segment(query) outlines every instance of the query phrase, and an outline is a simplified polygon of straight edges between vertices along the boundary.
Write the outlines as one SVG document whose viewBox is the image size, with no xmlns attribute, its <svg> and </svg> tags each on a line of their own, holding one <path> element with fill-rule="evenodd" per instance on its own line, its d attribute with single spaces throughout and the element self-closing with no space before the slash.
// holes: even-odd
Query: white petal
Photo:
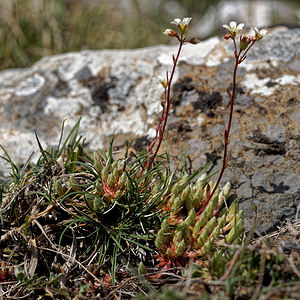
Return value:
<svg viewBox="0 0 300 300">
<path fill-rule="evenodd" d="M 246 24 L 242 23 L 238 25 L 237 28 L 238 31 L 242 30 L 245 25 Z"/>
<path fill-rule="evenodd" d="M 265 36 L 267 34 L 267 30 L 266 29 L 262 29 L 261 31 L 260 29 L 260 35 Z"/>
<path fill-rule="evenodd" d="M 255 33 L 259 33 L 258 29 L 256 27 L 252 27 L 252 29 L 254 32 Z"/>
<path fill-rule="evenodd" d="M 177 18 L 175 19 L 173 19 L 175 20 L 170 23 L 172 24 L 179 25 L 177 24 L 181 23 L 181 19 Z"/>
<path fill-rule="evenodd" d="M 222 26 L 228 30 L 230 30 L 230 29 L 229 25 L 226 24 L 222 25 Z"/>
<path fill-rule="evenodd" d="M 185 24 L 189 24 L 189 22 L 193 19 L 189 17 L 185 17 L 185 19 L 184 17 L 182 22 Z"/>
<path fill-rule="evenodd" d="M 230 27 L 232 28 L 236 28 L 237 23 L 235 21 L 231 21 L 229 24 Z"/>
</svg>

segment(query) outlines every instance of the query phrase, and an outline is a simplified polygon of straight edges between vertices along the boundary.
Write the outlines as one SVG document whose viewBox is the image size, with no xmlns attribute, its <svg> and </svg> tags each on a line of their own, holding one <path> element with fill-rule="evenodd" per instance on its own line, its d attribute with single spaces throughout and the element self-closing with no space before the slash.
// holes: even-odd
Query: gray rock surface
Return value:
<svg viewBox="0 0 300 300">
<path fill-rule="evenodd" d="M 176 52 L 177 46 L 157 46 L 143 49 L 129 50 L 84 51 L 50 57 L 46 57 L 28 69 L 4 71 L 0 73 L 0 115 L 1 121 L 0 142 L 10 154 L 15 163 L 22 165 L 35 150 L 34 160 L 39 155 L 34 133 L 36 131 L 44 148 L 57 144 L 63 120 L 66 119 L 66 132 L 82 117 L 80 130 L 90 149 L 106 147 L 111 134 L 116 134 L 115 145 L 120 150 L 126 141 L 135 137 L 134 147 L 138 151 L 152 139 L 159 116 L 162 90 L 157 78 L 172 67 L 172 54 Z M 283 27 L 274 29 L 271 37 L 257 43 L 239 70 L 237 95 L 230 144 L 232 163 L 226 171 L 223 182 L 230 180 L 245 212 L 246 226 L 251 226 L 255 217 L 254 204 L 257 208 L 258 228 L 261 232 L 269 230 L 284 220 L 295 216 L 300 196 L 300 104 L 300 76 L 299 72 L 300 50 L 300 27 L 290 30 Z M 212 159 L 217 159 L 214 169 L 220 168 L 223 151 L 223 131 L 228 119 L 229 102 L 225 88 L 230 88 L 233 66 L 233 60 L 230 42 L 214 37 L 195 46 L 185 45 L 175 77 L 173 88 L 173 105 L 168 125 L 166 140 L 175 165 L 182 151 L 187 152 L 195 169 Z M 9 172 L 8 164 L 0 160 L 2 176 Z"/>
</svg>

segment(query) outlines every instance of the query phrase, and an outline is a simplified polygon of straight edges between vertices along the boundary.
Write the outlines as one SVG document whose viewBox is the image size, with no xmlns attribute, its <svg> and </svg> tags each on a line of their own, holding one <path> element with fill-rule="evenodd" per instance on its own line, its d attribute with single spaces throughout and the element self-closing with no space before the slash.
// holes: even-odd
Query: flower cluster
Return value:
<svg viewBox="0 0 300 300">
<path fill-rule="evenodd" d="M 171 85 L 178 62 L 179 57 L 181 53 L 182 48 L 184 44 L 189 43 L 194 45 L 199 43 L 199 40 L 195 38 L 187 39 L 185 36 L 186 31 L 192 18 L 188 17 L 181 19 L 177 18 L 170 23 L 175 25 L 179 28 L 180 34 L 172 29 L 167 29 L 162 33 L 168 36 L 177 38 L 179 42 L 179 46 L 177 54 L 172 56 L 173 60 L 173 66 L 170 74 L 167 72 L 165 77 L 159 76 L 158 79 L 164 89 L 164 98 L 161 102 L 162 110 L 161 117 L 158 125 L 156 129 L 156 133 L 154 139 L 150 144 L 148 148 L 147 158 L 139 174 L 139 178 L 143 174 L 144 170 L 150 170 L 151 167 L 156 157 L 162 142 L 167 122 L 170 109 L 171 99 Z"/>
<path fill-rule="evenodd" d="M 170 23 L 176 25 L 179 29 L 182 36 L 185 32 L 189 24 L 192 19 L 193 18 L 187 17 L 186 17 L 182 20 L 178 18 L 174 19 L 175 20 Z M 177 36 L 177 34 L 174 30 L 170 29 L 166 29 L 164 32 L 165 35 L 172 36 Z"/>
<path fill-rule="evenodd" d="M 231 37 L 234 38 L 235 38 L 236 35 L 244 28 L 245 24 L 243 23 L 242 23 L 238 25 L 237 24 L 235 21 L 231 21 L 228 26 L 227 24 L 223 25 L 223 27 L 227 29 L 230 34 Z"/>
<path fill-rule="evenodd" d="M 188 40 L 184 38 L 184 35 L 187 29 L 192 18 L 188 17 L 186 17 L 182 19 L 182 20 L 178 18 L 174 19 L 175 20 L 170 23 L 178 26 L 180 33 L 180 37 L 177 32 L 172 29 L 167 29 L 162 33 L 168 36 L 175 37 L 180 41 L 187 42 L 193 44 L 198 44 L 200 41 L 198 39 L 194 38 Z"/>
<path fill-rule="evenodd" d="M 205 174 L 201 177 L 193 184 L 189 183 L 187 175 L 183 177 L 174 184 L 169 194 L 164 195 L 165 199 L 162 209 L 167 216 L 163 221 L 157 235 L 155 242 L 155 246 L 159 252 L 157 258 L 160 262 L 159 266 L 163 266 L 167 268 L 173 265 L 178 265 L 185 266 L 188 260 L 192 259 L 196 260 L 210 251 L 219 240 L 229 243 L 234 243 L 239 239 L 243 231 L 243 212 L 239 211 L 238 204 L 235 200 L 228 209 L 226 201 L 230 192 L 230 184 L 228 183 L 220 190 L 219 186 L 223 175 L 230 157 L 228 148 L 233 112 L 233 108 L 236 92 L 236 78 L 238 65 L 244 61 L 248 52 L 253 45 L 267 35 L 267 31 L 264 29 L 259 30 L 255 27 L 252 28 L 254 34 L 251 36 L 241 35 L 239 38 L 239 46 L 237 46 L 236 39 L 239 33 L 244 29 L 245 23 L 237 24 L 234 20 L 229 23 L 222 26 L 229 32 L 223 38 L 233 40 L 234 48 L 235 63 L 233 74 L 233 84 L 232 91 L 227 90 L 230 100 L 230 113 L 227 127 L 224 131 L 224 150 L 222 167 L 216 183 L 212 182 L 207 183 Z M 171 23 L 175 25 L 179 28 L 180 34 L 171 29 L 166 29 L 164 34 L 172 37 L 176 37 L 180 43 L 178 52 L 176 58 L 173 54 L 173 62 L 174 64 L 170 79 L 167 72 L 166 78 L 159 78 L 160 82 L 165 90 L 164 99 L 162 103 L 163 110 L 160 124 L 157 129 L 156 137 L 159 137 L 159 148 L 168 116 L 170 101 L 170 88 L 174 72 L 180 53 L 182 45 L 186 43 L 196 44 L 200 41 L 194 38 L 187 40 L 184 35 L 192 18 L 187 17 L 182 20 L 177 18 Z"/>
<path fill-rule="evenodd" d="M 251 37 L 240 35 L 240 40 L 239 49 L 243 51 L 244 50 L 248 51 L 247 50 L 247 49 L 249 45 L 249 48 L 256 42 L 260 40 L 266 36 L 267 34 L 267 30 L 265 29 L 258 30 L 256 27 L 252 27 L 253 34 Z M 238 34 L 242 31 L 245 25 L 244 23 L 237 24 L 235 21 L 232 21 L 228 24 L 224 24 L 223 26 L 228 32 L 228 33 L 224 35 L 225 40 L 230 38 L 233 39 L 235 44 L 235 39 Z M 253 42 L 252 43 L 252 44 L 249 43 Z"/>
<path fill-rule="evenodd" d="M 230 193 L 230 183 L 226 184 L 220 192 L 219 188 L 209 202 L 207 202 L 210 189 L 214 187 L 214 182 L 206 183 L 206 173 L 197 180 L 195 184 L 189 184 L 187 175 L 182 178 L 172 187 L 171 192 L 168 196 L 163 208 L 164 211 L 169 213 L 167 218 L 164 219 L 158 232 L 155 242 L 156 247 L 160 254 L 156 256 L 160 262 L 159 266 L 163 266 L 168 268 L 174 265 L 185 266 L 189 259 L 194 259 L 195 261 L 212 250 L 216 242 L 221 240 L 227 243 L 232 243 L 239 238 L 243 230 L 243 212 L 238 210 L 238 204 L 235 200 L 228 209 L 227 205 L 220 211 Z"/>
</svg>

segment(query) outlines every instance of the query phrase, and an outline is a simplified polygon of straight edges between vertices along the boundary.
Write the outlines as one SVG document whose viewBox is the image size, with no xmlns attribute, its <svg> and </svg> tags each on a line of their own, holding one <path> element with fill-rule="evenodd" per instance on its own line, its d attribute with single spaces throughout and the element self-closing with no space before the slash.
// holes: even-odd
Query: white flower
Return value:
<svg viewBox="0 0 300 300">
<path fill-rule="evenodd" d="M 256 27 L 252 27 L 252 29 L 254 32 L 254 37 L 256 41 L 258 41 L 265 37 L 267 34 L 267 30 L 265 29 L 258 30 Z"/>
<path fill-rule="evenodd" d="M 181 34 L 183 34 L 188 26 L 190 21 L 193 19 L 189 17 L 184 17 L 186 18 L 182 18 L 184 19 L 182 20 L 178 18 L 174 19 L 175 20 L 170 23 L 173 24 L 177 25 L 181 32 Z"/>
<path fill-rule="evenodd" d="M 238 25 L 237 24 L 235 21 L 231 21 L 228 26 L 227 24 L 226 24 L 222 26 L 228 30 L 232 37 L 235 37 L 243 28 L 245 24 L 243 23 L 242 23 Z"/>
<path fill-rule="evenodd" d="M 176 36 L 177 34 L 174 30 L 170 29 L 166 29 L 163 33 L 165 35 L 172 36 Z"/>
</svg>

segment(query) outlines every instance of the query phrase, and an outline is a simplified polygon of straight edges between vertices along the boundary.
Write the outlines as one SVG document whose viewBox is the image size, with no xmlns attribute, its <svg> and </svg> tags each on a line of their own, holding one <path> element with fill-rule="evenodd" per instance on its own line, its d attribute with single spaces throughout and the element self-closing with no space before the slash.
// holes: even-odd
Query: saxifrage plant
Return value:
<svg viewBox="0 0 300 300">
<path fill-rule="evenodd" d="M 28 279 L 36 273 L 40 275 L 44 283 L 30 284 L 34 289 L 30 293 L 46 288 L 54 294 L 59 292 L 53 290 L 59 282 L 64 285 L 70 284 L 69 272 L 83 272 L 86 293 L 91 296 L 95 295 L 101 287 L 117 284 L 116 274 L 118 261 L 126 259 L 137 265 L 141 258 L 129 258 L 121 253 L 137 253 L 142 249 L 151 256 L 152 246 L 156 247 L 156 264 L 160 267 L 185 266 L 191 260 L 199 264 L 216 247 L 219 240 L 228 244 L 241 243 L 243 230 L 243 212 L 239 209 L 237 200 L 227 203 L 231 188 L 229 182 L 221 188 L 220 183 L 230 157 L 228 149 L 236 90 L 237 67 L 242 63 L 251 47 L 266 35 L 266 31 L 254 28 L 253 37 L 241 36 L 237 47 L 238 35 L 245 25 L 232 22 L 223 26 L 229 31 L 223 38 L 232 40 L 234 47 L 234 65 L 232 91 L 227 90 L 230 100 L 230 109 L 228 125 L 224 132 L 224 143 L 223 164 L 215 184 L 206 173 L 196 178 L 205 168 L 197 170 L 191 175 L 171 169 L 168 154 L 159 155 L 172 103 L 172 82 L 182 49 L 185 43 L 198 44 L 198 39 L 185 37 L 191 18 L 173 20 L 179 31 L 166 29 L 164 34 L 177 39 L 179 43 L 177 54 L 173 56 L 173 66 L 170 73 L 160 80 L 164 90 L 161 115 L 154 138 L 147 150 L 137 155 L 130 153 L 130 143 L 126 145 L 124 158 L 118 159 L 114 158 L 112 141 L 107 152 L 99 150 L 92 155 L 84 149 L 82 139 L 78 134 L 79 120 L 62 143 L 63 130 L 57 149 L 44 150 L 38 139 L 41 156 L 36 164 L 27 164 L 22 168 L 14 165 L 7 152 L 7 159 L 12 165 L 12 177 L 1 185 L 1 199 L 0 218 L 2 226 L 0 244 L 2 251 L 1 258 L 4 262 L 8 256 L 15 264 L 19 275 L 23 272 L 18 265 L 25 263 L 19 259 L 27 253 L 27 244 L 34 241 L 40 254 L 39 263 L 48 267 L 39 269 L 37 264 L 25 275 Z M 26 289 L 26 283 L 22 282 L 22 289 Z M 90 267 L 84 267 L 83 261 Z"/>
</svg>

